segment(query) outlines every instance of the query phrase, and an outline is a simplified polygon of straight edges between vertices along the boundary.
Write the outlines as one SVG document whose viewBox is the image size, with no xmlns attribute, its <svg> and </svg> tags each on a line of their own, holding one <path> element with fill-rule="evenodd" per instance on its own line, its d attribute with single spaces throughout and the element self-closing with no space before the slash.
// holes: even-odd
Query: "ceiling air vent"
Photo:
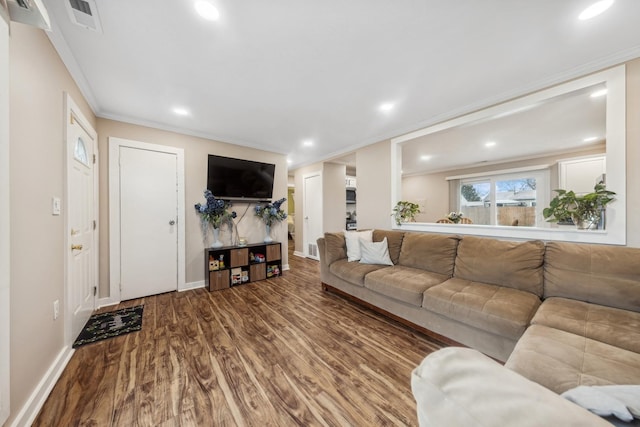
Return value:
<svg viewBox="0 0 640 427">
<path fill-rule="evenodd" d="M 66 2 L 67 9 L 71 22 L 84 28 L 101 33 L 102 30 L 96 5 L 94 0 L 67 0 Z"/>
</svg>

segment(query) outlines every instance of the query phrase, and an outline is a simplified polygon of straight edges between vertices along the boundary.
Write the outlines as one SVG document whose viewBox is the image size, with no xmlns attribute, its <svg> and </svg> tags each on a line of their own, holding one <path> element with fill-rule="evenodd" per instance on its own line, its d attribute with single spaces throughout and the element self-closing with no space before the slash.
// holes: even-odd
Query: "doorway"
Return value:
<svg viewBox="0 0 640 427">
<path fill-rule="evenodd" d="M 184 154 L 182 149 L 110 137 L 109 142 L 110 216 L 110 281 L 111 297 L 117 296 L 118 301 L 132 299 L 182 289 L 185 282 L 184 185 Z"/>
<path fill-rule="evenodd" d="M 322 218 L 323 211 L 322 182 L 322 174 L 319 172 L 303 176 L 303 204 L 304 208 L 303 212 L 304 216 L 303 248 L 303 252 L 306 257 L 319 260 L 318 248 L 316 242 L 318 238 L 322 236 L 323 231 Z"/>
</svg>

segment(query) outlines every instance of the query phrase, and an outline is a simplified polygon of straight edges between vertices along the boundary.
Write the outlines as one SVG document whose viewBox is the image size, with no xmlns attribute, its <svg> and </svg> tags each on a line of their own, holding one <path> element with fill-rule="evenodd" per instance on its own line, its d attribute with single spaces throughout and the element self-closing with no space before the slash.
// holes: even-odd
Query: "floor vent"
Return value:
<svg viewBox="0 0 640 427">
<path fill-rule="evenodd" d="M 87 29 L 101 33 L 102 33 L 101 23 L 100 22 L 96 5 L 95 0 L 67 0 L 66 3 L 69 16 L 71 21 L 75 24 Z"/>
<path fill-rule="evenodd" d="M 308 246 L 308 252 L 309 256 L 318 258 L 318 248 L 316 244 L 310 243 Z"/>
</svg>

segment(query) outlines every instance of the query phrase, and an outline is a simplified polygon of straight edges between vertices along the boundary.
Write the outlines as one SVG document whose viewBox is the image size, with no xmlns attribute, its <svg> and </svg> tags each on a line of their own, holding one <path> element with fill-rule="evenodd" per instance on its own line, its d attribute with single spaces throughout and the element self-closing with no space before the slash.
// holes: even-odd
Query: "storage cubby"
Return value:
<svg viewBox="0 0 640 427">
<path fill-rule="evenodd" d="M 225 289 L 230 287 L 279 276 L 282 274 L 281 249 L 281 243 L 276 242 L 272 243 L 264 243 L 252 244 L 242 247 L 231 246 L 218 248 L 208 248 L 204 250 L 205 262 L 205 279 L 206 287 L 211 291 Z"/>
</svg>

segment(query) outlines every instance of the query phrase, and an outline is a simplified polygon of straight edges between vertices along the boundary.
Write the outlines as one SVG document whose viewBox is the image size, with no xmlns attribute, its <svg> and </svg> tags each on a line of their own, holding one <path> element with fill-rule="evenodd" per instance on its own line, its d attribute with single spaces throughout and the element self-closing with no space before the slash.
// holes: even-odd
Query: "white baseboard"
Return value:
<svg viewBox="0 0 640 427">
<path fill-rule="evenodd" d="M 282 269 L 283 271 L 290 270 L 290 268 L 289 264 L 284 264 L 283 266 L 282 264 Z"/>
<path fill-rule="evenodd" d="M 21 409 L 11 425 L 11 427 L 17 427 L 30 426 L 32 424 L 63 371 L 67 365 L 75 350 L 68 346 L 65 346 L 58 355 L 43 377 L 38 384 Z"/>
<path fill-rule="evenodd" d="M 205 282 L 206 281 L 202 280 L 200 281 L 184 283 L 186 284 L 182 287 L 179 287 L 178 291 L 180 292 L 199 288 L 204 288 L 205 286 Z"/>
<path fill-rule="evenodd" d="M 304 258 L 306 257 L 304 253 L 297 251 L 295 251 L 294 250 L 293 255 Z"/>
<path fill-rule="evenodd" d="M 116 305 L 120 303 L 120 301 L 119 300 L 115 300 L 109 297 L 104 297 L 106 298 L 102 298 L 98 299 L 96 309 L 97 309 L 108 306 Z"/>
</svg>

